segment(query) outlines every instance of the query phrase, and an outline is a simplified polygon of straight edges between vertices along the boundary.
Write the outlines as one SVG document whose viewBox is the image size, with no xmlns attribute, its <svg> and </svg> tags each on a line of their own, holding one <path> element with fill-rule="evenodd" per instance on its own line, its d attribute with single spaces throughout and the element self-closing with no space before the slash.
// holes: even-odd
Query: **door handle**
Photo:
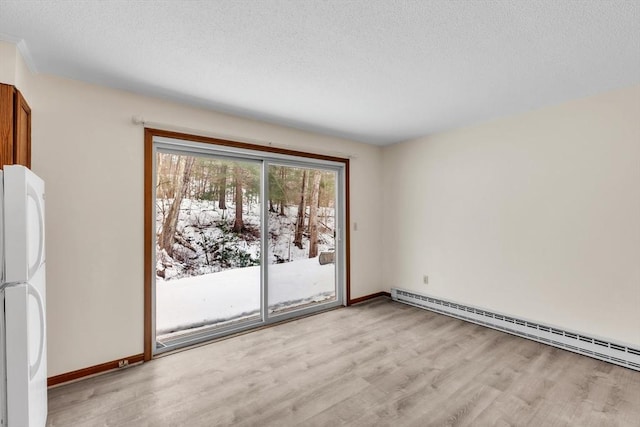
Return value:
<svg viewBox="0 0 640 427">
<path fill-rule="evenodd" d="M 37 271 L 43 262 L 44 254 L 44 219 L 42 203 L 40 202 L 40 198 L 33 187 L 28 186 L 27 195 L 33 199 L 36 205 L 38 218 L 39 235 L 38 242 L 38 255 L 36 261 L 33 265 L 29 267 L 28 276 L 29 281 Z"/>
<path fill-rule="evenodd" d="M 38 355 L 34 364 L 29 366 L 29 371 L 30 379 L 33 380 L 33 379 L 40 368 L 42 362 L 44 351 L 46 331 L 46 324 L 45 317 L 44 302 L 41 294 L 32 284 L 27 284 L 27 290 L 29 295 L 33 296 L 36 301 L 37 302 L 40 322 L 40 335 Z"/>
</svg>

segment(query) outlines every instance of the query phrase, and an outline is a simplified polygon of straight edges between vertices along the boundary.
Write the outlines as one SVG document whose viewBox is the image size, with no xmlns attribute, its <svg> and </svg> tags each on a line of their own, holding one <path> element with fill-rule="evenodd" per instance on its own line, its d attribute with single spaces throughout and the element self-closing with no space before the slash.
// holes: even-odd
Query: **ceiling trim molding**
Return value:
<svg viewBox="0 0 640 427">
<path fill-rule="evenodd" d="M 0 41 L 8 42 L 14 44 L 21 55 L 23 60 L 27 66 L 31 73 L 35 74 L 39 73 L 27 44 L 25 40 L 20 38 L 15 37 L 5 33 L 0 32 Z"/>
</svg>

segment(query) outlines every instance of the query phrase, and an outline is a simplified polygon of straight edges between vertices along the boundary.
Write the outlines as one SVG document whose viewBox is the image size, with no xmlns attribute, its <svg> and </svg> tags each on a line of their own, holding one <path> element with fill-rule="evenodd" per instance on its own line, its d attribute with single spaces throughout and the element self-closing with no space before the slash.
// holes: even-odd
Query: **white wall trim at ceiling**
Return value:
<svg viewBox="0 0 640 427">
<path fill-rule="evenodd" d="M 0 32 L 0 41 L 8 42 L 16 45 L 16 47 L 21 55 L 24 61 L 31 73 L 36 74 L 38 73 L 38 71 L 34 61 L 27 44 L 25 40 L 10 35 L 5 33 Z"/>
</svg>

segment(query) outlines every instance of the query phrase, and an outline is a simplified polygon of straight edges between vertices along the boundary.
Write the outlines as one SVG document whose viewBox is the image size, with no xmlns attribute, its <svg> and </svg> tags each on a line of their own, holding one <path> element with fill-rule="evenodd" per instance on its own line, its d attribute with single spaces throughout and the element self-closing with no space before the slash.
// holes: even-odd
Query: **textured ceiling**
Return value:
<svg viewBox="0 0 640 427">
<path fill-rule="evenodd" d="M 117 1 L 0 1 L 0 37 L 10 41 L 23 40 L 37 71 L 157 96 L 276 123 L 377 144 L 390 143 L 640 83 L 640 1 L 582 1 L 302 0 Z"/>
</svg>

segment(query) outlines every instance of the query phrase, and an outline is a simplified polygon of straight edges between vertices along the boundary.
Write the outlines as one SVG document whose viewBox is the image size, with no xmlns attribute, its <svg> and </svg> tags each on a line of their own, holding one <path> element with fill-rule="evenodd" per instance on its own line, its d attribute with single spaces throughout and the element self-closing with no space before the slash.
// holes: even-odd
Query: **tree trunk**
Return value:
<svg viewBox="0 0 640 427">
<path fill-rule="evenodd" d="M 304 229 L 304 224 L 306 205 L 306 188 L 307 174 L 306 170 L 303 170 L 301 189 L 300 202 L 298 209 L 296 228 L 295 232 L 294 243 L 298 248 L 303 249 L 302 238 L 303 233 Z"/>
<path fill-rule="evenodd" d="M 237 233 L 242 232 L 244 228 L 242 211 L 243 209 L 242 174 L 242 168 L 236 163 L 234 167 L 235 189 L 235 219 L 233 227 L 233 231 Z"/>
<path fill-rule="evenodd" d="M 163 223 L 162 229 L 159 240 L 159 246 L 166 251 L 169 256 L 173 256 L 173 244 L 175 241 L 175 236 L 179 215 L 180 206 L 183 199 L 187 192 L 189 186 L 191 171 L 196 157 L 188 156 L 179 160 L 180 164 L 177 169 L 178 174 L 182 168 L 182 177 L 180 185 L 175 191 L 173 200 L 170 206 L 166 217 Z"/>
<path fill-rule="evenodd" d="M 318 256 L 318 204 L 321 176 L 320 170 L 313 170 L 313 186 L 311 189 L 310 212 L 309 219 L 309 225 L 308 227 L 310 236 L 309 255 L 309 259 Z"/>
<path fill-rule="evenodd" d="M 282 190 L 281 194 L 282 196 L 279 202 L 279 212 L 280 216 L 285 216 L 285 206 L 287 202 L 287 191 L 286 176 L 286 172 L 287 168 L 285 167 L 281 167 L 281 177 L 280 175 L 282 186 Z"/>
<path fill-rule="evenodd" d="M 222 164 L 218 184 L 218 205 L 219 209 L 227 209 L 226 204 L 226 188 L 227 168 L 227 164 Z"/>
<path fill-rule="evenodd" d="M 183 166 L 180 155 L 169 155 L 170 161 L 169 168 L 168 166 L 169 172 L 168 174 L 171 179 L 171 185 L 167 194 L 167 198 L 175 198 L 176 196 L 178 184 Z"/>
</svg>

